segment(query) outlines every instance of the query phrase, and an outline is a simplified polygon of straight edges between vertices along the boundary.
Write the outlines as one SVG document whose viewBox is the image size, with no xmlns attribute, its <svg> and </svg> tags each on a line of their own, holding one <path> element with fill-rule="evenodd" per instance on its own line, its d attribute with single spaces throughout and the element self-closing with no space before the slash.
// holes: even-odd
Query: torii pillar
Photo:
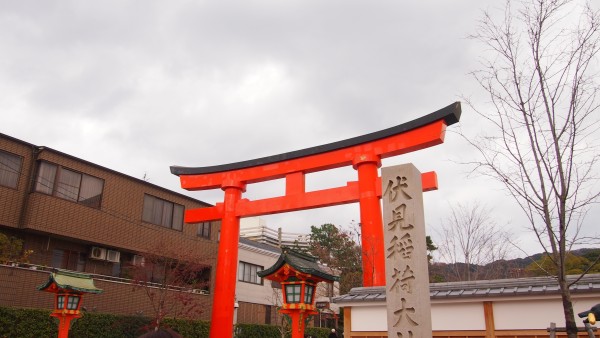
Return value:
<svg viewBox="0 0 600 338">
<path fill-rule="evenodd" d="M 194 223 L 216 220 L 222 220 L 211 322 L 210 338 L 232 338 L 238 253 L 240 218 L 310 209 L 358 202 L 360 206 L 361 238 L 363 265 L 363 286 L 385 286 L 385 261 L 382 214 L 379 200 L 381 196 L 381 178 L 377 175 L 382 159 L 422 149 L 443 143 L 446 127 L 459 121 L 461 111 L 459 101 L 446 107 L 412 121 L 380 131 L 345 140 L 292 152 L 242 162 L 206 167 L 187 167 L 171 166 L 171 172 L 179 176 L 182 188 L 192 190 L 222 189 L 225 193 L 224 202 L 212 207 L 189 210 L 185 212 L 185 223 Z M 358 171 L 358 181 L 350 182 L 345 186 L 309 192 L 305 192 L 305 174 L 342 167 L 351 165 Z M 286 195 L 251 201 L 241 197 L 247 185 L 282 178 L 286 180 Z M 421 175 L 423 191 L 437 190 L 437 178 L 435 172 L 428 172 Z"/>
</svg>

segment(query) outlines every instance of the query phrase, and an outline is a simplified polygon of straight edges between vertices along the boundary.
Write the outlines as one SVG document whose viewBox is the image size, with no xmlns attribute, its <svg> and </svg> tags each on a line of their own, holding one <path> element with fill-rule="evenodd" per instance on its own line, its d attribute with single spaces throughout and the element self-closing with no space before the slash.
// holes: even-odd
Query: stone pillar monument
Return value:
<svg viewBox="0 0 600 338">
<path fill-rule="evenodd" d="M 431 313 L 426 242 L 421 174 L 411 163 L 392 167 L 382 168 L 382 189 L 385 255 L 388 337 L 393 338 L 423 338 L 432 337 Z"/>
</svg>

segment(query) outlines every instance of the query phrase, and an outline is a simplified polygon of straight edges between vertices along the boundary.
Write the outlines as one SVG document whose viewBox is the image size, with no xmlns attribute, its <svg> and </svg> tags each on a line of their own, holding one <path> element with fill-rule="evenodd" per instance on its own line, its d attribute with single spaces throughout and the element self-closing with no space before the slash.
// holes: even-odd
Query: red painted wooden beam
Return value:
<svg viewBox="0 0 600 338">
<path fill-rule="evenodd" d="M 247 199 L 243 199 L 238 202 L 236 209 L 236 216 L 245 217 L 264 215 L 287 212 L 353 203 L 359 202 L 358 182 L 354 181 L 348 182 L 346 186 L 308 192 L 303 191 L 304 188 L 302 184 L 302 193 L 291 193 L 283 196 L 251 201 Z M 185 223 L 196 223 L 221 219 L 223 214 L 223 203 L 218 203 L 213 207 L 203 208 L 187 210 L 185 214 Z M 422 173 L 422 179 L 423 191 L 431 191 L 437 189 L 437 176 L 435 172 Z M 381 199 L 381 185 L 380 178 L 378 178 L 377 187 L 377 196 Z M 300 191 L 298 185 L 293 191 Z M 301 185 L 298 179 L 294 184 Z"/>
</svg>

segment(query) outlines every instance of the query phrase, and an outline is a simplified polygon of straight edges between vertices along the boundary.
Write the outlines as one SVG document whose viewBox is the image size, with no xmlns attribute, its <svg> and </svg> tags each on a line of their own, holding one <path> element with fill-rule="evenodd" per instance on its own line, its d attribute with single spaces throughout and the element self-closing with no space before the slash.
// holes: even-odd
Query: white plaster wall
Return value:
<svg viewBox="0 0 600 338">
<path fill-rule="evenodd" d="M 496 329 L 546 329 L 553 322 L 557 323 L 557 326 L 564 326 L 564 317 L 561 300 L 557 298 L 555 299 L 547 299 L 505 302 L 494 302 L 494 319 Z M 579 325 L 582 321 L 577 317 L 577 313 L 590 309 L 595 304 L 600 303 L 600 298 L 592 299 L 588 298 L 573 299 L 574 311 L 576 315 L 576 320 Z"/>
<path fill-rule="evenodd" d="M 265 227 L 267 222 L 263 219 L 258 217 L 245 217 L 240 219 L 240 227 L 241 229 L 252 228 Z"/>
<path fill-rule="evenodd" d="M 564 325 L 561 299 L 557 297 L 542 297 L 491 299 L 482 299 L 470 301 L 450 300 L 432 303 L 432 330 L 485 330 L 485 323 L 483 301 L 489 301 L 493 302 L 494 322 L 497 330 L 525 329 L 546 329 L 551 322 L 555 322 L 559 327 Z M 352 331 L 387 331 L 387 317 L 385 303 L 364 305 L 356 304 L 351 304 Z M 581 319 L 577 318 L 577 313 L 590 309 L 594 305 L 600 303 L 600 298 L 596 295 L 589 295 L 583 296 L 577 295 L 572 298 L 577 324 L 581 325 Z"/>
<path fill-rule="evenodd" d="M 274 298 L 274 291 L 271 285 L 271 281 L 263 279 L 263 285 L 259 285 L 245 282 L 237 281 L 236 286 L 236 297 L 238 301 L 269 305 L 275 305 Z M 239 249 L 238 260 L 249 263 L 261 266 L 266 269 L 272 266 L 277 260 L 280 254 L 261 252 L 257 252 L 246 249 L 241 245 Z M 277 289 L 275 294 L 277 297 L 281 297 L 281 290 Z"/>
<path fill-rule="evenodd" d="M 475 302 L 473 303 L 436 304 L 432 304 L 431 315 L 432 313 L 432 330 L 485 330 L 485 321 L 482 303 Z M 352 331 L 387 331 L 387 314 L 385 304 L 380 305 L 362 306 L 355 306 L 351 307 Z"/>
<path fill-rule="evenodd" d="M 432 304 L 431 308 L 432 324 L 432 330 L 485 330 L 485 323 L 483 303 L 479 302 L 474 302 L 472 303 L 436 304 Z"/>
<path fill-rule="evenodd" d="M 385 304 L 376 306 L 352 307 L 351 310 L 351 331 L 383 331 L 387 332 L 387 316 Z"/>
</svg>

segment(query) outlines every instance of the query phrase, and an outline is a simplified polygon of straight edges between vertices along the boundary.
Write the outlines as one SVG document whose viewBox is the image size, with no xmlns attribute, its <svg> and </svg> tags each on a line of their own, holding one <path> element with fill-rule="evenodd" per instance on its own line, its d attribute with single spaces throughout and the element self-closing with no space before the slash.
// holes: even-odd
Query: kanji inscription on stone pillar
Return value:
<svg viewBox="0 0 600 338">
<path fill-rule="evenodd" d="M 382 168 L 382 188 L 386 282 L 388 337 L 392 338 L 424 338 L 432 336 L 430 299 L 426 242 L 421 174 L 412 163 Z"/>
</svg>

